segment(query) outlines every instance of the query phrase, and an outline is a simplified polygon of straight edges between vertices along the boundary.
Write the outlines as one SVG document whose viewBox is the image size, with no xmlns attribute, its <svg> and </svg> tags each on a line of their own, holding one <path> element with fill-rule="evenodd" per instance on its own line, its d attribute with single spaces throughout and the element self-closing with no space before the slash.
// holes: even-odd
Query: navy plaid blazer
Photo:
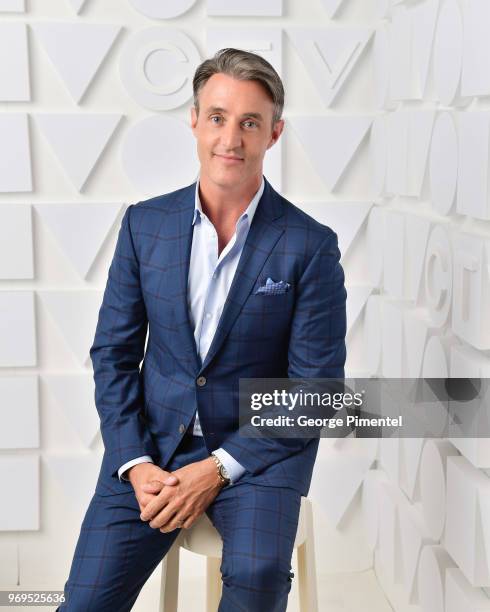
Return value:
<svg viewBox="0 0 490 612">
<path fill-rule="evenodd" d="M 221 446 L 247 469 L 238 482 L 251 481 L 264 485 L 292 487 L 307 496 L 319 442 L 319 438 L 248 438 L 240 436 L 238 424 L 239 378 L 344 378 L 346 321 L 346 292 L 336 233 L 282 197 L 265 179 L 265 189 L 257 207 L 213 341 L 202 364 L 198 355 L 188 314 L 187 281 L 192 240 L 195 183 L 173 192 L 130 205 L 124 213 L 90 352 L 94 370 L 95 398 L 105 450 L 95 491 L 101 495 L 133 490 L 130 482 L 119 482 L 117 471 L 127 461 L 147 453 L 164 469 L 198 411 L 206 446 L 210 452 Z M 289 283 L 288 291 L 266 296 L 256 291 L 268 278 Z"/>
</svg>

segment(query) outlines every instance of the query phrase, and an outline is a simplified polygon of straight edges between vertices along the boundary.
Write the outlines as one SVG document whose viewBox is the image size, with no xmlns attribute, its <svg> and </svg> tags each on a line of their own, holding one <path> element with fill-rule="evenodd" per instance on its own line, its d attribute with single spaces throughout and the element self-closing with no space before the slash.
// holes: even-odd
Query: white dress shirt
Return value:
<svg viewBox="0 0 490 612">
<path fill-rule="evenodd" d="M 194 337 L 198 354 L 203 362 L 213 339 L 248 233 L 255 212 L 264 189 L 265 183 L 263 177 L 261 185 L 246 209 L 238 219 L 233 236 L 218 257 L 218 236 L 214 226 L 202 210 L 199 194 L 199 178 L 196 183 L 195 198 L 195 207 L 192 225 L 194 226 L 188 280 L 188 299 L 189 317 L 194 330 Z M 245 468 L 224 449 L 219 448 L 214 451 L 225 467 L 233 484 L 245 471 Z M 124 464 L 118 471 L 120 480 L 129 480 L 122 474 L 132 466 L 144 462 L 153 462 L 152 457 L 146 455 L 134 459 Z M 196 412 L 192 435 L 203 436 L 197 411 Z"/>
</svg>

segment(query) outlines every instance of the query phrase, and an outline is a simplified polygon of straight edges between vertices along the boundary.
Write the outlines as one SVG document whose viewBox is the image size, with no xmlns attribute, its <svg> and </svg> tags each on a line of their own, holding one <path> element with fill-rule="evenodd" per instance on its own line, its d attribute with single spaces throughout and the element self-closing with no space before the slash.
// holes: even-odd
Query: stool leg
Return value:
<svg viewBox="0 0 490 612">
<path fill-rule="evenodd" d="M 165 556 L 162 562 L 161 585 L 159 608 L 159 612 L 177 612 L 178 606 L 179 563 L 179 556 L 180 548 L 179 544 L 176 540 Z"/>
<path fill-rule="evenodd" d="M 316 567 L 314 544 L 313 519 L 312 506 L 310 500 L 306 499 L 305 508 L 306 536 L 305 541 L 297 549 L 298 575 L 298 586 L 301 612 L 318 612 L 318 605 Z"/>
<path fill-rule="evenodd" d="M 206 592 L 206 612 L 217 612 L 221 596 L 222 588 L 221 572 L 220 571 L 221 558 L 207 557 L 207 576 L 206 583 L 207 581 Z"/>
</svg>

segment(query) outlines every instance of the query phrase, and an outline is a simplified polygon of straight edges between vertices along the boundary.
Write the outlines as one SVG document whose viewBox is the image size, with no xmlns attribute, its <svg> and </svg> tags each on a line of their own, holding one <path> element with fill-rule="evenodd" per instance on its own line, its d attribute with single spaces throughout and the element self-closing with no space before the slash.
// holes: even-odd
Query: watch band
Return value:
<svg viewBox="0 0 490 612">
<path fill-rule="evenodd" d="M 217 466 L 217 473 L 220 480 L 225 486 L 229 484 L 230 484 L 231 481 L 227 471 L 225 467 L 217 455 L 215 455 L 212 451 L 211 455 Z"/>
</svg>

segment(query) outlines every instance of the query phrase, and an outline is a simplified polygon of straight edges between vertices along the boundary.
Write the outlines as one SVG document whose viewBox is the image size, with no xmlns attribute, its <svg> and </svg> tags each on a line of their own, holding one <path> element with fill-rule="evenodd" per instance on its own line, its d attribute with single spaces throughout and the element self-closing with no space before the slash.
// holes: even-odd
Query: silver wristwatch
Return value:
<svg viewBox="0 0 490 612">
<path fill-rule="evenodd" d="M 228 473 L 225 467 L 217 455 L 212 451 L 211 455 L 217 466 L 217 470 L 218 476 L 221 481 L 225 486 L 229 485 L 231 481 Z"/>
</svg>

